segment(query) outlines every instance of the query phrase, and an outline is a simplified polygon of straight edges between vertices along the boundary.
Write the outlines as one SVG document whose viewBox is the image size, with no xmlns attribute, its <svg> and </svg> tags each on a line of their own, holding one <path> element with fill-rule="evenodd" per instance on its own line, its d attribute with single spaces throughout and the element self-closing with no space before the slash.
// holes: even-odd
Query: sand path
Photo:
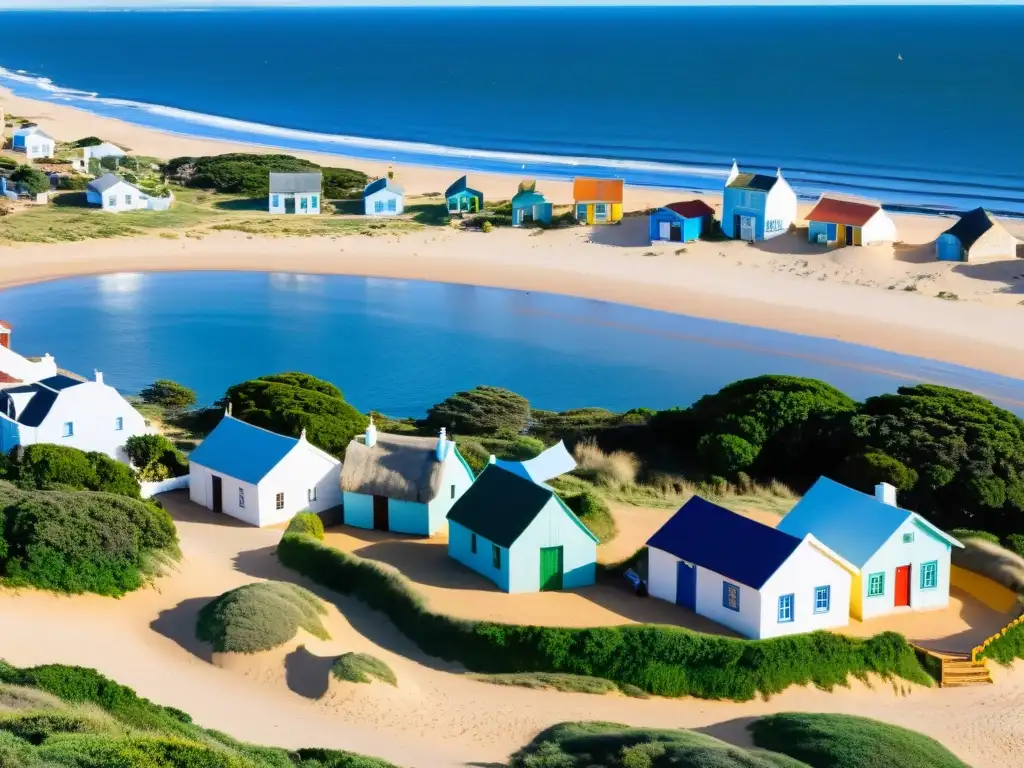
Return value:
<svg viewBox="0 0 1024 768">
<path fill-rule="evenodd" d="M 160 581 L 156 588 L 115 600 L 90 597 L 63 598 L 32 592 L 0 592 L 0 657 L 19 665 L 59 662 L 92 666 L 152 699 L 190 712 L 198 722 L 253 742 L 285 746 L 322 745 L 377 755 L 402 765 L 430 767 L 499 763 L 542 728 L 564 720 L 597 719 L 657 727 L 688 727 L 743 741 L 742 725 L 751 717 L 782 710 L 829 711 L 868 715 L 925 732 L 941 740 L 975 768 L 1024 763 L 1024 669 L 998 673 L 994 686 L 944 690 L 913 689 L 901 693 L 891 684 L 877 683 L 872 690 L 859 683 L 833 694 L 810 689 L 792 689 L 770 700 L 739 704 L 693 700 L 645 700 L 543 692 L 494 686 L 467 679 L 452 665 L 422 655 L 383 618 L 354 601 L 340 598 L 326 619 L 333 640 L 312 642 L 288 655 L 290 669 L 277 671 L 226 669 L 210 664 L 210 653 L 191 638 L 196 611 L 207 599 L 229 588 L 263 578 L 292 578 L 272 557 L 279 530 L 257 530 L 221 521 L 175 496 L 168 502 L 177 520 L 185 557 L 179 570 Z M 310 690 L 310 675 L 323 674 L 333 656 L 349 650 L 372 652 L 393 667 L 401 683 L 397 694 L 377 685 L 346 695 L 330 694 L 318 700 Z"/>
</svg>

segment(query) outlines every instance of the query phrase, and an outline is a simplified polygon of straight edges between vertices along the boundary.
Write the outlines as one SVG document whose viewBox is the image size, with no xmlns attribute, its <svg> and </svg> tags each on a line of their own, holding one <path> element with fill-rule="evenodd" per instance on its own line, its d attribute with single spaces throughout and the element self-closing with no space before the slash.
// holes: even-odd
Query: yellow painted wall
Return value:
<svg viewBox="0 0 1024 768">
<path fill-rule="evenodd" d="M 853 244 L 858 246 L 862 245 L 862 230 L 859 226 L 853 229 L 854 240 Z"/>
<path fill-rule="evenodd" d="M 846 229 L 844 225 L 837 225 L 837 244 L 842 245 L 846 245 Z"/>
<path fill-rule="evenodd" d="M 862 610 L 863 591 L 862 574 L 858 573 L 851 579 L 850 610 L 851 616 L 856 619 L 861 620 L 863 615 Z"/>
<path fill-rule="evenodd" d="M 594 224 L 594 205 L 589 203 L 586 207 L 587 213 L 587 224 Z"/>
<path fill-rule="evenodd" d="M 618 203 L 613 203 L 611 206 L 611 216 L 610 221 L 615 222 L 621 221 L 623 214 L 623 208 L 622 204 Z"/>
<path fill-rule="evenodd" d="M 950 577 L 951 586 L 961 589 L 994 610 L 1005 613 L 1010 613 L 1017 601 L 1017 594 L 1011 590 L 983 575 L 952 565 Z"/>
</svg>

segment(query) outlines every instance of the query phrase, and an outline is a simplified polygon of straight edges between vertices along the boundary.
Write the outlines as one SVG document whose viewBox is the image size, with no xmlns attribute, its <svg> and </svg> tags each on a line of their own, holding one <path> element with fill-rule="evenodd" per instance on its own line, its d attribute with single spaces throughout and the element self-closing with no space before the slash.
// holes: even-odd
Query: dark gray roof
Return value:
<svg viewBox="0 0 1024 768">
<path fill-rule="evenodd" d="M 88 188 L 100 193 L 102 193 L 120 183 L 123 182 L 134 188 L 134 186 L 117 175 L 113 173 L 108 173 L 88 183 Z"/>
<path fill-rule="evenodd" d="M 404 189 L 392 179 L 383 177 L 369 183 L 364 190 L 363 196 L 366 197 L 382 190 L 387 189 L 398 194 L 404 194 Z"/>
<path fill-rule="evenodd" d="M 728 188 L 741 189 L 745 189 L 757 191 L 770 191 L 779 180 L 779 176 L 773 176 L 761 174 L 744 173 L 740 173 L 733 181 L 728 184 Z"/>
<path fill-rule="evenodd" d="M 84 382 L 61 374 L 34 383 L 7 389 L 3 392 L 21 394 L 34 393 L 20 414 L 16 414 L 16 421 L 26 426 L 37 427 L 43 422 L 62 390 L 78 385 Z"/>
<path fill-rule="evenodd" d="M 283 194 L 319 194 L 322 187 L 322 176 L 321 172 L 301 173 L 280 173 L 270 172 L 270 193 Z"/>
<path fill-rule="evenodd" d="M 962 215 L 960 219 L 944 233 L 957 237 L 963 248 L 968 249 L 983 235 L 991 229 L 994 223 L 987 212 L 983 208 L 978 207 Z"/>
</svg>

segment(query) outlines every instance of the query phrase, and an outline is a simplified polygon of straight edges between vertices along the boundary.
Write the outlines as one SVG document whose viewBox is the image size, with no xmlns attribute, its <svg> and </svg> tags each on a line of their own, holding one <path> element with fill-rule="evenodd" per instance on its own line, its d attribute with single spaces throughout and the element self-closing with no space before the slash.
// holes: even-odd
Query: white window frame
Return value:
<svg viewBox="0 0 1024 768">
<path fill-rule="evenodd" d="M 115 431 L 123 431 L 123 417 L 119 416 L 115 418 Z"/>
<path fill-rule="evenodd" d="M 63 422 L 62 437 L 74 437 L 74 421 Z"/>
</svg>

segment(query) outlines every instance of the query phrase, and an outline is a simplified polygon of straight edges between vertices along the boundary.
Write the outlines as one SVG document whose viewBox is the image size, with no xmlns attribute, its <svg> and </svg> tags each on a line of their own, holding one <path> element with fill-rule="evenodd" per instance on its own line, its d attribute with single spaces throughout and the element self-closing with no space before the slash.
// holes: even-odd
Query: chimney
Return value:
<svg viewBox="0 0 1024 768">
<path fill-rule="evenodd" d="M 496 464 L 496 457 L 494 454 L 490 454 L 489 459 L 489 464 Z"/>
<path fill-rule="evenodd" d="M 875 496 L 877 500 L 882 502 L 891 506 L 897 506 L 897 492 L 895 487 L 887 483 L 883 482 L 875 486 Z"/>
<path fill-rule="evenodd" d="M 227 417 L 231 417 L 232 415 L 232 406 L 230 400 L 229 400 L 226 405 L 225 410 L 225 416 Z"/>
<path fill-rule="evenodd" d="M 440 462 L 444 461 L 447 451 L 447 441 L 446 430 L 443 426 L 439 431 L 439 436 L 436 447 L 436 459 Z"/>
<path fill-rule="evenodd" d="M 10 342 L 11 338 L 11 327 L 4 321 L 0 321 L 0 346 L 9 349 L 11 348 Z"/>
<path fill-rule="evenodd" d="M 365 434 L 364 442 L 367 447 L 373 447 L 377 442 L 377 431 L 373 421 L 373 417 L 371 414 L 369 424 L 366 429 Z"/>
<path fill-rule="evenodd" d="M 777 168 L 777 178 L 782 178 L 782 172 L 781 168 Z"/>
<path fill-rule="evenodd" d="M 94 369 L 95 379 L 96 383 L 100 384 L 104 384 L 103 372 Z"/>
<path fill-rule="evenodd" d="M 307 429 L 303 428 L 300 433 L 299 440 L 302 441 L 306 441 L 306 430 Z"/>
<path fill-rule="evenodd" d="M 730 172 L 725 183 L 727 187 L 731 183 L 738 177 L 739 173 L 738 166 L 736 161 L 734 158 Z"/>
</svg>

